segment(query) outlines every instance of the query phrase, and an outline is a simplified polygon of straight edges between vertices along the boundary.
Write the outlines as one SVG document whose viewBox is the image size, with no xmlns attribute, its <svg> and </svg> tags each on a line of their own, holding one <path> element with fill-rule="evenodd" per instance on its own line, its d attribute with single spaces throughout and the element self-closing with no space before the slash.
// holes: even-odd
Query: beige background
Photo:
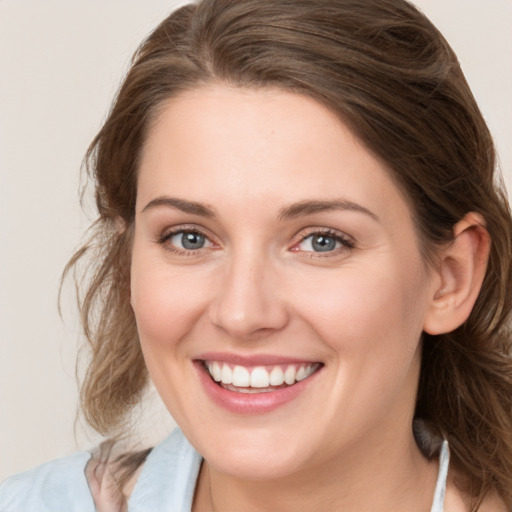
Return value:
<svg viewBox="0 0 512 512">
<path fill-rule="evenodd" d="M 51 0 L 0 0 L 0 480 L 8 475 L 96 443 L 98 439 L 78 423 L 75 429 L 76 391 L 74 363 L 79 339 L 79 330 L 69 290 L 64 293 L 64 323 L 57 313 L 57 295 L 60 273 L 92 217 L 85 216 L 78 206 L 79 167 L 86 147 L 98 129 L 131 55 L 140 41 L 178 2 L 158 0 L 90 0 L 86 1 Z M 457 52 L 470 83 L 496 139 L 506 180 L 512 189 L 512 0 L 417 0 L 416 2 L 440 28 Z M 172 424 L 159 405 L 151 405 L 140 420 L 140 428 L 152 441 L 162 437 Z"/>
</svg>

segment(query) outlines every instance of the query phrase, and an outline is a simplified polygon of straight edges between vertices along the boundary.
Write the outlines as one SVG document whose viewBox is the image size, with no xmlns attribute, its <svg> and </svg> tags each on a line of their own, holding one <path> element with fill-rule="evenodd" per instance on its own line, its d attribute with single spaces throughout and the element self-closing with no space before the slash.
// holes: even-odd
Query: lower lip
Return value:
<svg viewBox="0 0 512 512">
<path fill-rule="evenodd" d="M 291 401 L 305 391 L 319 373 L 320 369 L 316 371 L 309 377 L 288 387 L 269 392 L 255 393 L 242 393 L 226 389 L 215 383 L 201 361 L 194 362 L 204 389 L 213 402 L 225 409 L 231 412 L 241 414 L 261 414 L 270 412 Z"/>
</svg>

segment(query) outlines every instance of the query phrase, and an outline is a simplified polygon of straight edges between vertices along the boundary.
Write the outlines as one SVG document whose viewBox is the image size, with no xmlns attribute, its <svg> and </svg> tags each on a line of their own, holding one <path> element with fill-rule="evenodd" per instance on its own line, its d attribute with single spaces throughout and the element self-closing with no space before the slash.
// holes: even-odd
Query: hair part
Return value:
<svg viewBox="0 0 512 512">
<path fill-rule="evenodd" d="M 92 236 L 68 263 L 68 271 L 87 255 L 94 266 L 84 283 L 87 292 L 80 298 L 82 321 L 91 349 L 91 360 L 82 388 L 82 409 L 88 422 L 102 434 L 117 433 L 148 381 L 130 302 L 129 270 L 139 162 L 148 130 L 166 101 L 184 91 L 219 82 L 235 87 L 278 88 L 303 94 L 321 103 L 340 118 L 387 168 L 410 204 L 425 260 L 433 265 L 438 247 L 452 240 L 452 227 L 471 210 L 483 215 L 492 243 L 487 272 L 480 295 L 468 320 L 455 332 L 437 336 L 424 335 L 422 362 L 416 413 L 450 441 L 453 464 L 465 478 L 465 490 L 475 498 L 474 511 L 487 492 L 495 489 L 512 509 L 512 375 L 510 317 L 512 306 L 512 221 L 505 193 L 497 179 L 494 143 L 451 48 L 431 22 L 405 0 L 205 0 L 180 8 L 163 21 L 138 49 L 106 122 L 88 150 L 85 164 L 96 185 L 96 202 L 99 214 Z M 128 228 L 122 232 L 114 227 L 120 218 Z"/>
</svg>

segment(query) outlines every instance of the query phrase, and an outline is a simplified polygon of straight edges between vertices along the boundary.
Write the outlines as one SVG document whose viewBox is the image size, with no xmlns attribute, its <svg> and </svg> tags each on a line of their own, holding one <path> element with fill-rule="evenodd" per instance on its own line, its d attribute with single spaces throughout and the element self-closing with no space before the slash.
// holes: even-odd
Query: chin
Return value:
<svg viewBox="0 0 512 512">
<path fill-rule="evenodd" d="M 279 453 L 244 453 L 244 455 L 233 453 L 228 448 L 225 453 L 221 456 L 209 458 L 205 458 L 211 467 L 223 473 L 239 479 L 257 481 L 261 481 L 276 480 L 284 478 L 298 471 L 301 465 L 296 453 L 291 457 L 287 457 Z"/>
<path fill-rule="evenodd" d="M 304 443 L 285 432 L 273 432 L 271 428 L 267 428 L 262 431 L 244 432 L 237 432 L 232 428 L 227 428 L 228 435 L 222 438 L 209 436 L 204 446 L 197 446 L 198 450 L 211 467 L 225 474 L 246 480 L 254 480 L 258 481 L 280 479 L 299 471 L 301 467 L 305 466 L 309 457 L 308 453 L 312 448 L 312 443 L 308 443 L 307 449 L 304 448 Z"/>
</svg>

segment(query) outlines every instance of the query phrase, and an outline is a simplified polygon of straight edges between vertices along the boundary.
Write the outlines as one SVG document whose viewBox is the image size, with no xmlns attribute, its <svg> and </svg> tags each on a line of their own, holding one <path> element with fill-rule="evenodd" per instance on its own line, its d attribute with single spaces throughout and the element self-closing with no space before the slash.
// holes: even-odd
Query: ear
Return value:
<svg viewBox="0 0 512 512">
<path fill-rule="evenodd" d="M 453 331 L 465 322 L 469 316 L 480 291 L 485 275 L 491 242 L 489 234 L 485 227 L 485 221 L 480 214 L 471 212 L 455 225 L 453 231 L 454 240 L 441 251 L 439 265 L 433 276 L 433 293 L 424 324 L 424 331 L 432 335 L 441 334 Z"/>
</svg>

